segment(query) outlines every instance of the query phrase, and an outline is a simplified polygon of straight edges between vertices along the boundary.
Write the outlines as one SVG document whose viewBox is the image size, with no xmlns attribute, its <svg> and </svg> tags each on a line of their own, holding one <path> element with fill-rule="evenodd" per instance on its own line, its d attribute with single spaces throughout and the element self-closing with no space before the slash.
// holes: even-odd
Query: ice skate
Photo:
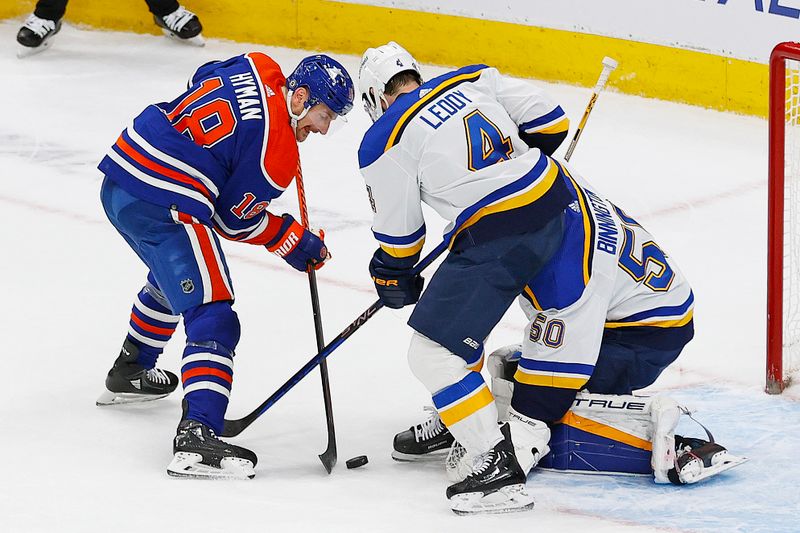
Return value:
<svg viewBox="0 0 800 533">
<path fill-rule="evenodd" d="M 448 487 L 446 494 L 451 504 L 451 509 L 457 514 L 500 513 L 521 511 L 532 509 L 535 503 L 525 487 L 526 477 L 516 459 L 508 424 L 504 424 L 501 429 L 504 439 L 495 445 L 491 450 L 476 458 L 474 472 L 461 481 Z"/>
<path fill-rule="evenodd" d="M 168 371 L 156 368 L 146 369 L 137 362 L 139 350 L 133 343 L 126 339 L 119 356 L 107 376 L 105 383 L 106 389 L 96 401 L 96 405 L 103 406 L 144 402 L 163 398 L 176 389 L 179 381 L 176 375 Z"/>
<path fill-rule="evenodd" d="M 418 461 L 434 459 L 443 456 L 449 449 L 455 439 L 444 424 L 436 411 L 431 407 L 424 408 L 430 415 L 426 421 L 396 435 L 394 439 L 392 457 L 399 461 Z"/>
<path fill-rule="evenodd" d="M 17 33 L 17 41 L 19 45 L 17 55 L 20 59 L 43 51 L 50 46 L 52 37 L 56 35 L 61 29 L 61 20 L 54 21 L 37 17 L 35 14 L 31 14 Z"/>
<path fill-rule="evenodd" d="M 676 451 L 675 468 L 668 471 L 668 476 L 671 482 L 678 485 L 695 483 L 719 474 L 734 467 L 742 464 L 748 460 L 747 458 L 733 455 L 728 452 L 726 448 L 716 443 L 697 438 L 688 438 L 675 435 Z"/>
<path fill-rule="evenodd" d="M 157 25 L 162 28 L 164 34 L 176 41 L 195 46 L 205 46 L 205 40 L 202 35 L 202 26 L 197 16 L 192 12 L 179 5 L 177 10 L 163 17 L 154 16 L 154 20 Z"/>
<path fill-rule="evenodd" d="M 199 422 L 192 420 L 181 420 L 173 444 L 174 457 L 167 468 L 167 473 L 174 477 L 217 479 L 252 479 L 255 475 L 254 467 L 257 463 L 257 456 L 252 451 L 223 441 L 218 438 L 212 429 Z"/>
</svg>

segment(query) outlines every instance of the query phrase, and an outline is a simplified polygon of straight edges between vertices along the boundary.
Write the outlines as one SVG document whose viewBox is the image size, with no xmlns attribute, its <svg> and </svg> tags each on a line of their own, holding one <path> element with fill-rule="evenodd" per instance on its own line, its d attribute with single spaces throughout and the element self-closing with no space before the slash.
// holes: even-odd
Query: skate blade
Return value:
<svg viewBox="0 0 800 533">
<path fill-rule="evenodd" d="M 484 514 L 494 514 L 525 511 L 534 508 L 534 499 L 527 491 L 524 484 L 516 484 L 505 487 L 486 495 L 480 492 L 459 494 L 454 496 L 450 499 L 452 511 L 456 514 L 461 515 Z"/>
<path fill-rule="evenodd" d="M 393 450 L 390 456 L 395 460 L 401 462 L 429 462 L 441 460 L 447 455 L 449 448 L 447 449 L 434 451 L 424 454 L 408 454 Z"/>
<path fill-rule="evenodd" d="M 181 38 L 176 34 L 166 29 L 162 29 L 162 33 L 169 38 L 174 41 L 184 44 L 197 47 L 204 47 L 206 43 L 205 38 L 200 34 L 194 37 L 186 39 Z"/>
<path fill-rule="evenodd" d="M 51 46 L 49 40 L 43 41 L 43 43 L 36 47 L 31 47 L 20 45 L 18 45 L 17 52 L 17 56 L 20 60 L 40 53 L 44 51 Z"/>
<path fill-rule="evenodd" d="M 231 457 L 222 459 L 219 469 L 202 463 L 202 456 L 196 453 L 184 452 L 177 452 L 166 469 L 169 476 L 181 478 L 210 479 L 220 480 L 231 479 L 252 479 L 255 475 L 254 467 L 250 461 L 244 459 Z"/>
<path fill-rule="evenodd" d="M 128 393 L 115 393 L 107 390 L 101 394 L 96 401 L 96 406 L 104 406 L 128 404 L 148 402 L 166 397 L 168 394 L 160 394 L 154 395 L 150 394 Z"/>
<path fill-rule="evenodd" d="M 726 452 L 716 455 L 712 460 L 712 465 L 708 467 L 702 468 L 698 471 L 696 470 L 684 471 L 687 469 L 683 468 L 678 478 L 685 484 L 693 484 L 717 475 L 749 461 L 747 457 L 736 456 Z"/>
</svg>

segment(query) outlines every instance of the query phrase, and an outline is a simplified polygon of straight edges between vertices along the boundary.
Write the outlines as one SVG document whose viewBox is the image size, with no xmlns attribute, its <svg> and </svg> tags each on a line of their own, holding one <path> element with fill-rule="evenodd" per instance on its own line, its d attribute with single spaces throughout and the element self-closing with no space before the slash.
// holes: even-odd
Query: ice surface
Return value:
<svg viewBox="0 0 800 533">
<path fill-rule="evenodd" d="M 796 450 L 800 437 L 800 394 L 795 388 L 780 398 L 763 395 L 765 283 L 766 123 L 762 120 L 607 92 L 602 94 L 571 162 L 609 198 L 645 224 L 678 263 L 695 289 L 697 337 L 653 388 L 701 408 L 698 416 L 733 453 L 750 456 L 750 462 L 702 485 L 685 488 L 660 487 L 645 479 L 578 476 L 543 472 L 532 475 L 528 485 L 537 498 L 537 510 L 517 515 L 461 518 L 450 513 L 443 493 L 447 482 L 441 467 L 396 463 L 389 458 L 392 435 L 418 421 L 429 396 L 406 368 L 407 311 L 383 310 L 333 354 L 329 362 L 341 464 L 328 477 L 316 457 L 325 448 L 325 427 L 318 373 L 309 376 L 235 441 L 259 453 L 256 479 L 248 483 L 169 480 L 165 473 L 180 409 L 178 396 L 140 407 L 96 408 L 94 401 L 125 334 L 132 299 L 144 281 L 145 269 L 105 219 L 97 197 L 101 176 L 95 167 L 124 126 L 148 103 L 173 99 L 198 64 L 258 48 L 273 56 L 289 71 L 304 52 L 210 40 L 204 49 L 184 47 L 160 37 L 87 31 L 65 25 L 49 51 L 20 61 L 14 55 L 14 36 L 20 21 L 0 23 L 0 206 L 1 345 L 6 377 L 0 393 L 1 440 L 0 532 L 278 531 L 760 531 L 799 531 Z M 243 333 L 236 360 L 236 382 L 228 417 L 240 417 L 255 407 L 316 352 L 306 278 L 260 248 L 225 242 L 223 246 L 232 269 Z M 369 123 L 366 114 L 356 108 L 346 128 L 330 138 L 312 139 L 301 147 L 311 223 L 324 228 L 335 259 L 318 274 L 326 337 L 331 339 L 376 299 L 365 267 L 375 246 L 369 230 L 371 213 L 356 162 L 356 147 Z M 588 99 L 589 89 L 545 84 L 577 124 Z M 487 344 L 490 349 L 517 341 L 525 319 L 514 307 Z M 182 339 L 179 332 L 160 361 L 163 367 L 178 370 Z M 346 470 L 343 460 L 364 453 L 371 459 L 366 468 Z M 272 209 L 298 213 L 291 188 Z M 429 212 L 429 247 L 444 224 Z M 344 65 L 355 75 L 358 57 L 343 57 Z M 442 70 L 425 66 L 428 78 Z"/>
</svg>

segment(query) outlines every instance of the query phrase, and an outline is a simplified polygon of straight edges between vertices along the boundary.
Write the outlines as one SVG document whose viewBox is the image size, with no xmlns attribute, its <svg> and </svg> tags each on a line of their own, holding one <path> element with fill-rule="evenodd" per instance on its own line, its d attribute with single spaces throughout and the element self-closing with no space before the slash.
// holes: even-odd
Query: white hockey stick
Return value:
<svg viewBox="0 0 800 533">
<path fill-rule="evenodd" d="M 604 57 L 602 62 L 603 69 L 593 91 L 592 95 L 565 156 L 565 160 L 569 161 L 585 126 L 591 112 L 600 93 L 604 89 L 610 75 L 618 67 L 618 62 L 610 57 Z"/>
</svg>

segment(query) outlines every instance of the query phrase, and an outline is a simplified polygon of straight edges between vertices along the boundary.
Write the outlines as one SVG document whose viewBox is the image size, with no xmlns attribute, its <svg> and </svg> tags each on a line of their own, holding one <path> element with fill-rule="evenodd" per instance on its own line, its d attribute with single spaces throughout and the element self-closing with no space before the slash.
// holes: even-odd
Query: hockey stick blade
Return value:
<svg viewBox="0 0 800 533">
<path fill-rule="evenodd" d="M 243 418 L 231 420 L 225 420 L 221 437 L 233 437 L 238 435 L 270 408 L 345 341 L 371 318 L 384 305 L 379 299 L 375 302 L 360 315 L 337 336 L 313 357 L 257 408 Z M 447 249 L 447 242 L 442 242 L 424 258 L 420 262 L 413 271 L 416 275 L 426 268 Z"/>
</svg>

